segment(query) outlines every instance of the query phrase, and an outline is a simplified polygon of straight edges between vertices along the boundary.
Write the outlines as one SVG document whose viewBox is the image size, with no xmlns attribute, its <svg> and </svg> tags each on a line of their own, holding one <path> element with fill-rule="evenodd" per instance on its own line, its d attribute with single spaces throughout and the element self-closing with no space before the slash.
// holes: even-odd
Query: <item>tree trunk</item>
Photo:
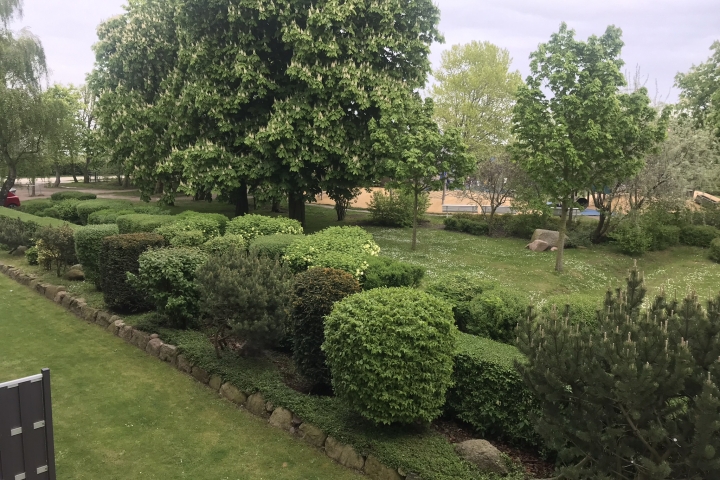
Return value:
<svg viewBox="0 0 720 480">
<path fill-rule="evenodd" d="M 235 217 L 243 216 L 249 213 L 249 207 L 247 185 L 245 182 L 242 182 L 240 187 L 235 191 Z"/>
<path fill-rule="evenodd" d="M 119 174 L 117 176 L 117 182 L 118 186 L 122 186 L 122 176 L 123 175 Z"/>
<path fill-rule="evenodd" d="M 563 264 L 564 246 L 567 228 L 568 208 L 569 201 L 566 197 L 562 202 L 561 213 L 561 219 L 559 232 L 559 236 L 557 248 L 556 264 L 555 269 L 558 273 L 563 271 Z"/>
<path fill-rule="evenodd" d="M 90 183 L 90 163 L 92 159 L 92 158 L 88 156 L 86 156 L 85 166 L 84 177 L 83 183 Z"/>
<path fill-rule="evenodd" d="M 130 179 L 129 175 L 125 175 L 123 182 L 123 188 L 129 188 L 130 184 Z"/>
<path fill-rule="evenodd" d="M 280 207 L 281 199 L 279 198 L 272 198 L 271 205 L 271 212 L 278 213 L 280 213 Z"/>
<path fill-rule="evenodd" d="M 164 192 L 164 183 L 161 181 L 157 181 L 155 188 L 154 193 L 158 195 L 162 195 Z"/>
<path fill-rule="evenodd" d="M 345 199 L 339 198 L 341 199 L 336 200 L 335 206 L 335 210 L 337 215 L 337 218 L 339 222 L 343 221 L 345 219 L 348 205 L 349 201 L 348 203 Z"/>
<path fill-rule="evenodd" d="M 414 193 L 414 197 L 413 220 L 413 226 L 412 239 L 411 250 L 414 251 L 416 250 L 417 236 L 417 221 L 418 199 L 418 195 L 417 189 Z"/>
<path fill-rule="evenodd" d="M 15 183 L 17 172 L 16 167 L 12 166 L 8 166 L 8 173 L 7 177 L 3 183 L 2 187 L 0 189 L 0 208 L 4 205 L 9 192 L 13 187 Z"/>
<path fill-rule="evenodd" d="M 304 195 L 302 191 L 298 192 L 291 192 L 288 196 L 288 214 L 289 218 L 297 220 L 305 227 L 305 204 Z"/>
<path fill-rule="evenodd" d="M 55 178 L 54 187 L 57 188 L 60 186 L 61 180 L 60 168 L 59 165 L 56 165 L 55 168 L 55 174 L 56 172 Z"/>
</svg>

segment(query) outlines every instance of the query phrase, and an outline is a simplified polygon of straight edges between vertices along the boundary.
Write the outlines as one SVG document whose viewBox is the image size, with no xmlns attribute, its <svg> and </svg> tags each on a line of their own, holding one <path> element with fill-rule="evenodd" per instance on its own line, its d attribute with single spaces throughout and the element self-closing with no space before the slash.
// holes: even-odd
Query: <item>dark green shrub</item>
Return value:
<svg viewBox="0 0 720 480">
<path fill-rule="evenodd" d="M 720 237 L 720 230 L 714 227 L 705 225 L 685 225 L 681 228 L 680 237 L 680 241 L 685 245 L 701 247 L 707 248 L 715 238 Z"/>
<path fill-rule="evenodd" d="M 41 200 L 33 200 L 27 201 L 22 203 L 20 210 L 23 212 L 34 215 L 38 215 L 45 210 L 54 206 L 56 204 L 50 200 L 45 199 Z"/>
<path fill-rule="evenodd" d="M 123 210 L 130 210 L 132 214 L 132 203 L 129 201 L 106 199 L 97 199 L 80 202 L 76 207 L 76 210 L 80 223 L 84 225 L 90 223 L 89 216 L 95 212 L 106 210 L 114 210 L 118 211 Z"/>
<path fill-rule="evenodd" d="M 478 215 L 468 214 L 457 214 L 444 218 L 444 224 L 446 230 L 456 231 L 478 236 L 489 235 L 489 225 L 484 217 Z"/>
<path fill-rule="evenodd" d="M 54 263 L 56 270 L 57 277 L 68 267 L 78 262 L 75 254 L 74 235 L 74 231 L 67 225 L 59 227 L 46 226 L 38 229 L 35 234 L 38 247 L 38 262 L 46 267 L 51 267 Z"/>
<path fill-rule="evenodd" d="M 484 292 L 491 290 L 497 287 L 497 283 L 493 281 L 482 279 L 465 274 L 454 274 L 440 277 L 429 282 L 425 289 L 427 293 L 447 301 L 452 307 L 455 321 L 460 331 L 466 332 L 468 323 L 472 321 L 472 314 L 469 308 L 471 300 Z"/>
<path fill-rule="evenodd" d="M 12 250 L 20 246 L 33 246 L 35 233 L 40 227 L 39 224 L 33 221 L 26 221 L 19 218 L 13 218 L 0 215 L 0 244 L 5 245 Z"/>
<path fill-rule="evenodd" d="M 120 234 L 141 233 L 148 233 L 152 232 L 159 227 L 167 224 L 177 222 L 176 218 L 172 216 L 160 215 L 131 214 L 117 217 L 116 222 L 119 228 Z"/>
<path fill-rule="evenodd" d="M 227 225 L 229 221 L 228 217 L 222 214 L 216 213 L 201 213 L 190 210 L 186 210 L 175 217 L 179 219 L 202 219 L 196 225 L 196 229 L 205 231 L 205 228 L 197 228 L 201 225 L 208 225 L 205 221 L 209 221 L 209 224 L 216 224 L 220 235 L 225 234 Z M 209 232 L 205 232 L 207 236 Z M 190 223 L 192 226 L 192 221 Z"/>
<path fill-rule="evenodd" d="M 372 224 L 391 227 L 411 227 L 413 220 L 414 197 L 411 195 L 391 190 L 386 191 L 375 191 L 367 207 L 370 214 L 370 220 Z M 418 218 L 420 219 L 430 206 L 429 195 L 424 194 L 419 197 L 418 204 Z"/>
<path fill-rule="evenodd" d="M 379 288 L 350 296 L 337 303 L 325 320 L 325 342 L 322 348 L 326 355 L 334 390 L 352 409 L 363 417 L 378 424 L 429 422 L 441 414 L 447 390 L 451 384 L 454 351 L 457 331 L 453 324 L 450 306 L 445 302 L 416 289 L 406 288 Z"/>
<path fill-rule="evenodd" d="M 56 218 L 72 223 L 79 223 L 79 219 L 76 208 L 82 201 L 75 199 L 66 199 L 61 201 L 57 202 L 53 208 L 58 212 Z"/>
<path fill-rule="evenodd" d="M 48 208 L 37 213 L 37 216 L 53 218 L 58 219 L 60 219 L 60 213 L 56 205 L 51 206 L 53 207 Z"/>
<path fill-rule="evenodd" d="M 362 278 L 362 286 L 364 290 L 368 290 L 381 287 L 418 287 L 425 274 L 425 267 L 397 261 L 387 257 L 376 256 L 368 256 L 367 261 L 368 265 Z"/>
<path fill-rule="evenodd" d="M 149 233 L 137 233 L 135 234 L 124 234 L 105 237 L 102 241 L 102 249 L 99 264 L 101 286 L 105 303 L 110 309 L 121 312 L 134 313 L 149 310 L 152 306 L 148 302 L 144 292 L 138 291 L 129 284 L 127 278 L 127 273 L 137 274 L 139 269 L 139 258 L 141 254 L 150 248 L 158 248 L 164 246 L 164 239 L 160 235 Z"/>
<path fill-rule="evenodd" d="M 515 347 L 472 335 L 460 333 L 454 360 L 453 385 L 448 395 L 447 407 L 452 414 L 459 419 L 472 425 L 480 436 L 501 438 L 515 444 L 528 445 L 537 445 L 540 441 L 534 430 L 534 415 L 538 409 L 534 396 L 525 385 L 522 377 L 515 367 L 515 362 L 524 362 L 524 357 Z"/>
<path fill-rule="evenodd" d="M 499 219 L 506 235 L 524 239 L 530 239 L 536 229 L 558 230 L 560 221 L 559 217 L 554 217 L 547 214 L 520 214 L 516 215 L 502 215 Z"/>
<path fill-rule="evenodd" d="M 321 348 L 324 341 L 324 317 L 330 314 L 335 303 L 350 295 L 360 292 L 360 285 L 354 277 L 346 272 L 339 270 L 327 268 L 314 268 L 296 275 L 295 282 L 291 318 L 293 345 L 293 359 L 300 373 L 318 384 L 329 385 L 331 380 L 324 353 Z"/>
<path fill-rule="evenodd" d="M 97 198 L 95 194 L 76 191 L 68 190 L 56 192 L 51 195 L 51 199 L 57 202 L 70 199 L 81 201 L 89 200 L 93 200 Z"/>
<path fill-rule="evenodd" d="M 227 225 L 225 233 L 237 234 L 250 241 L 259 236 L 280 234 L 303 235 L 303 230 L 301 225 L 298 221 L 283 217 L 270 217 L 259 215 L 246 215 L 232 219 Z"/>
<path fill-rule="evenodd" d="M 619 225 L 615 231 L 610 234 L 610 237 L 617 246 L 621 252 L 627 255 L 642 255 L 648 251 L 652 244 L 652 238 L 642 227 L 639 223 L 633 222 L 629 222 Z"/>
<path fill-rule="evenodd" d="M 77 229 L 75 233 L 75 250 L 78 260 L 82 265 L 86 280 L 93 282 L 98 287 L 100 287 L 100 276 L 99 259 L 102 249 L 102 241 L 105 237 L 119 234 L 118 226 L 114 224 L 106 224 L 104 225 L 90 225 L 83 227 Z"/>
<path fill-rule="evenodd" d="M 567 248 L 590 247 L 597 227 L 597 222 L 580 221 L 574 222 L 568 226 L 568 230 L 566 233 L 566 240 L 565 245 Z"/>
<path fill-rule="evenodd" d="M 292 273 L 276 260 L 260 257 L 250 256 L 238 249 L 232 249 L 219 256 L 209 258 L 205 265 L 197 271 L 196 282 L 200 298 L 199 308 L 203 325 L 212 333 L 217 353 L 231 339 L 242 342 L 244 351 L 252 352 L 266 345 L 272 345 L 281 339 L 286 333 L 292 293 Z"/>
<path fill-rule="evenodd" d="M 540 309 L 540 314 L 546 318 L 550 315 L 554 307 L 557 315 L 562 317 L 566 315 L 566 307 L 569 306 L 569 315 L 570 321 L 574 324 L 587 325 L 592 326 L 597 324 L 597 314 L 598 310 L 602 311 L 603 307 L 602 302 L 594 295 L 578 293 L 573 294 L 555 296 L 547 299 Z"/>
<path fill-rule="evenodd" d="M 715 238 L 711 243 L 710 247 L 709 258 L 714 261 L 720 263 L 720 238 Z M 27 256 L 27 251 L 26 254 Z"/>
<path fill-rule="evenodd" d="M 87 220 L 87 225 L 112 224 L 116 224 L 116 221 L 119 216 L 130 215 L 136 212 L 133 210 L 122 210 L 106 209 L 104 210 L 97 211 L 88 215 Z"/>
<path fill-rule="evenodd" d="M 168 209 L 154 205 L 147 205 L 139 206 L 135 205 L 133 208 L 134 212 L 138 214 L 157 215 L 170 215 L 172 214 Z"/>
<path fill-rule="evenodd" d="M 29 249 L 25 251 L 25 257 L 29 265 L 37 265 L 39 264 L 38 259 L 38 252 L 37 248 L 33 246 L 29 248 Z"/>
<path fill-rule="evenodd" d="M 223 236 L 212 238 L 203 244 L 200 248 L 207 253 L 211 255 L 221 255 L 231 249 L 238 249 L 242 251 L 247 250 L 247 243 L 241 235 L 227 234 Z"/>
<path fill-rule="evenodd" d="M 197 271 L 207 260 L 207 254 L 195 248 L 162 248 L 147 250 L 140 255 L 139 262 L 138 274 L 127 273 L 129 284 L 138 291 L 144 292 L 150 302 L 154 304 L 157 311 L 169 327 L 184 329 L 193 326 L 198 314 L 199 295 L 195 277 Z"/>
<path fill-rule="evenodd" d="M 485 291 L 472 299 L 466 306 L 466 310 L 462 312 L 464 316 L 464 331 L 467 333 L 488 338 L 505 343 L 512 343 L 515 337 L 514 328 L 526 313 L 528 303 L 524 298 L 504 288 L 498 287 Z"/>
<path fill-rule="evenodd" d="M 169 217 L 175 219 L 175 222 L 164 224 L 153 231 L 163 236 L 170 245 L 181 246 L 198 246 L 213 238 L 220 236 L 220 225 L 216 219 L 208 216 L 195 215 L 180 218 L 176 217 Z"/>
<path fill-rule="evenodd" d="M 267 235 L 257 237 L 250 241 L 248 249 L 250 254 L 281 260 L 290 245 L 302 237 L 297 235 L 289 234 L 276 234 L 274 235 Z"/>
<path fill-rule="evenodd" d="M 645 230 L 651 238 L 650 250 L 655 251 L 661 251 L 678 245 L 680 241 L 681 228 L 674 225 L 669 225 L 653 224 L 645 226 Z"/>
</svg>

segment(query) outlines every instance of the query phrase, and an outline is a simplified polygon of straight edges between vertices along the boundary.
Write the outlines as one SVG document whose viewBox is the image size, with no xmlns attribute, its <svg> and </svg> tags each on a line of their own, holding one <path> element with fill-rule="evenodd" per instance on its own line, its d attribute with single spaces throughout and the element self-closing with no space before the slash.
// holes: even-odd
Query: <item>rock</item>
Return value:
<svg viewBox="0 0 720 480">
<path fill-rule="evenodd" d="M 555 252 L 559 249 L 556 247 L 551 247 L 550 251 Z"/>
<path fill-rule="evenodd" d="M 143 332 L 139 330 L 133 330 L 133 335 L 131 343 L 139 348 L 144 351 L 145 351 L 150 340 L 150 334 Z"/>
<path fill-rule="evenodd" d="M 271 401 L 270 403 L 268 400 L 265 405 L 265 411 L 268 413 L 272 413 L 275 409 L 275 408 Z"/>
<path fill-rule="evenodd" d="M 69 309 L 70 311 L 77 316 L 82 318 L 82 309 L 87 305 L 84 298 L 75 298 L 70 302 Z"/>
<path fill-rule="evenodd" d="M 559 238 L 559 232 L 550 230 L 536 229 L 532 235 L 531 242 L 538 240 L 544 241 L 546 243 L 551 247 L 558 246 Z"/>
<path fill-rule="evenodd" d="M 365 461 L 364 472 L 371 478 L 375 480 L 403 480 L 403 478 L 396 470 L 388 468 L 384 465 L 372 455 L 369 455 Z"/>
<path fill-rule="evenodd" d="M 503 475 L 508 473 L 507 467 L 500 451 L 491 444 L 485 440 L 477 439 L 473 439 L 455 445 L 455 450 L 462 458 L 478 467 L 481 471 Z"/>
<path fill-rule="evenodd" d="M 154 338 L 149 341 L 145 350 L 147 353 L 156 357 L 159 357 L 161 348 L 164 343 L 158 338 Z"/>
<path fill-rule="evenodd" d="M 70 267 L 71 270 L 74 269 L 82 271 L 83 269 L 82 265 L 81 264 L 77 264 Z"/>
<path fill-rule="evenodd" d="M 263 416 L 266 414 L 265 407 L 265 401 L 261 393 L 257 392 L 249 396 L 245 406 L 248 411 L 258 416 Z"/>
<path fill-rule="evenodd" d="M 64 291 L 66 290 L 64 286 L 48 285 L 45 290 L 45 296 L 49 299 L 54 300 L 56 296 L 60 291 Z"/>
<path fill-rule="evenodd" d="M 24 256 L 26 251 L 28 250 L 28 247 L 24 246 L 18 246 L 17 248 L 12 251 L 12 255 L 15 256 Z"/>
<path fill-rule="evenodd" d="M 364 458 L 356 453 L 352 446 L 342 444 L 332 437 L 327 437 L 325 444 L 326 455 L 341 464 L 349 468 L 353 468 L 361 471 L 365 462 Z"/>
<path fill-rule="evenodd" d="M 222 378 L 216 375 L 212 375 L 209 380 L 208 385 L 215 391 L 219 391 L 220 388 L 222 384 Z"/>
<path fill-rule="evenodd" d="M 133 328 L 129 325 L 122 324 L 124 325 L 119 329 L 119 334 L 118 332 L 119 337 L 123 339 L 128 342 L 132 341 L 133 332 Z"/>
<path fill-rule="evenodd" d="M 96 316 L 95 323 L 105 328 L 111 323 L 111 320 L 112 316 L 107 312 L 100 310 L 99 310 Z"/>
<path fill-rule="evenodd" d="M 68 294 L 66 294 L 63 298 L 62 302 L 62 306 L 67 309 L 69 309 L 71 304 L 74 300 L 74 298 L 72 295 Z"/>
<path fill-rule="evenodd" d="M 526 248 L 534 252 L 542 252 L 546 251 L 551 248 L 549 244 L 544 241 L 540 240 L 536 240 L 526 245 Z"/>
<path fill-rule="evenodd" d="M 65 279 L 71 281 L 83 281 L 85 280 L 85 276 L 82 270 L 74 269 L 74 268 L 69 270 L 63 275 L 63 279 Z"/>
<path fill-rule="evenodd" d="M 176 346 L 167 344 L 163 344 L 160 350 L 159 358 L 164 361 L 168 362 L 175 365 L 178 355 L 178 351 Z"/>
<path fill-rule="evenodd" d="M 186 373 L 191 373 L 192 369 L 192 366 L 188 359 L 183 355 L 178 355 L 177 358 L 177 368 L 181 371 L 182 371 Z"/>
<path fill-rule="evenodd" d="M 289 431 L 292 427 L 292 422 L 293 414 L 288 410 L 281 407 L 277 407 L 272 413 L 269 420 L 269 424 L 274 427 L 287 431 Z"/>
<path fill-rule="evenodd" d="M 61 291 L 57 293 L 53 300 L 57 304 L 62 304 L 63 301 L 65 296 L 67 295 L 67 292 L 63 291 Z"/>
<path fill-rule="evenodd" d="M 208 384 L 210 379 L 210 374 L 205 370 L 196 366 L 192 366 L 191 374 L 195 379 L 204 384 Z"/>
<path fill-rule="evenodd" d="M 155 333 L 154 333 L 150 335 L 150 339 L 154 339 L 159 338 L 159 335 Z"/>
<path fill-rule="evenodd" d="M 35 288 L 36 291 L 42 295 L 44 295 L 47 287 L 48 287 L 48 285 L 44 283 L 38 283 Z"/>
<path fill-rule="evenodd" d="M 113 334 L 119 336 L 120 329 L 124 326 L 124 322 L 123 321 L 118 319 L 113 322 L 111 322 L 107 329 L 109 331 Z M 115 318 L 117 317 L 112 317 Z"/>
<path fill-rule="evenodd" d="M 247 400 L 247 396 L 241 391 L 234 386 L 229 383 L 224 383 L 221 387 L 219 393 L 225 398 L 238 405 L 243 405 Z"/>
<path fill-rule="evenodd" d="M 95 320 L 98 313 L 98 310 L 94 308 L 87 305 L 83 305 L 80 310 L 81 312 L 81 318 L 91 323 L 95 323 Z"/>
<path fill-rule="evenodd" d="M 322 447 L 325 443 L 327 436 L 323 431 L 316 427 L 308 423 L 302 423 L 298 428 L 300 437 L 308 443 L 317 447 Z"/>
</svg>

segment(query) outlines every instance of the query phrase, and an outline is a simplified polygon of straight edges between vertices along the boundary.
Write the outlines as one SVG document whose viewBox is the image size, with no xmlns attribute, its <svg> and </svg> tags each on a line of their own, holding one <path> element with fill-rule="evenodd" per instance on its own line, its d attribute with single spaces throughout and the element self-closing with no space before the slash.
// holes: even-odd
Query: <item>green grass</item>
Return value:
<svg viewBox="0 0 720 480">
<path fill-rule="evenodd" d="M 3 216 L 13 218 L 19 218 L 23 221 L 31 221 L 43 226 L 49 226 L 58 227 L 67 224 L 72 228 L 76 228 L 79 226 L 58 219 L 47 217 L 40 217 L 22 212 L 16 209 L 4 208 L 0 208 L 0 216 Z"/>
<path fill-rule="evenodd" d="M 129 192 L 136 192 L 138 191 L 137 187 L 132 186 L 127 188 L 118 184 L 116 180 L 109 181 L 103 181 L 87 183 L 80 182 L 76 183 L 75 182 L 61 183 L 60 188 L 79 190 L 125 190 Z"/>
<path fill-rule="evenodd" d="M 51 368 L 58 478 L 71 479 L 249 479 L 351 479 L 359 476 L 337 465 L 318 451 L 291 438 L 289 434 L 271 428 L 264 421 L 236 408 L 193 380 L 93 325 L 86 324 L 26 288 L 0 276 L 0 310 L 4 311 L 0 325 L 0 382 L 38 373 L 43 366 Z"/>
</svg>

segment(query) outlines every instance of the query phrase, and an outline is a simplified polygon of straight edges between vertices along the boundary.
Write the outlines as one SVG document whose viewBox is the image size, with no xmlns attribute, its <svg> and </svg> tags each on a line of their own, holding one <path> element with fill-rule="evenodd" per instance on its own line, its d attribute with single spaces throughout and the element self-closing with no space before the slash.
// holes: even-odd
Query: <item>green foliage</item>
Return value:
<svg viewBox="0 0 720 480">
<path fill-rule="evenodd" d="M 79 199 L 65 199 L 56 203 L 53 208 L 54 211 L 52 215 L 47 215 L 58 219 L 72 223 L 78 223 L 79 219 L 76 208 L 81 202 Z M 44 211 L 48 213 L 48 210 Z"/>
<path fill-rule="evenodd" d="M 25 251 L 25 257 L 29 265 L 37 265 L 39 264 L 38 259 L 38 249 L 34 246 L 29 248 L 29 249 Z"/>
<path fill-rule="evenodd" d="M 720 229 L 711 226 L 703 225 L 685 225 L 681 227 L 680 238 L 680 242 L 686 245 L 708 248 L 714 239 L 720 237 Z"/>
<path fill-rule="evenodd" d="M 116 224 L 117 218 L 120 216 L 135 214 L 135 210 L 124 210 L 106 209 L 104 210 L 97 211 L 88 215 L 87 220 L 87 224 L 89 225 L 112 224 Z"/>
<path fill-rule="evenodd" d="M 642 255 L 648 251 L 652 245 L 653 240 L 649 233 L 645 231 L 638 222 L 631 220 L 620 225 L 609 236 L 617 246 L 621 252 L 627 255 L 633 255 L 638 256 Z"/>
<path fill-rule="evenodd" d="M 102 239 L 102 248 L 99 260 L 100 282 L 104 300 L 108 308 L 120 312 L 135 313 L 151 309 L 144 292 L 133 288 L 127 280 L 127 273 L 138 275 L 139 267 L 139 259 L 142 253 L 151 248 L 163 247 L 165 242 L 160 235 L 149 233 L 119 234 Z"/>
<path fill-rule="evenodd" d="M 597 222 L 593 221 L 584 221 L 580 219 L 577 222 L 573 221 L 568 227 L 565 245 L 569 248 L 583 247 L 588 248 L 592 245 L 592 241 L 597 227 Z"/>
<path fill-rule="evenodd" d="M 711 242 L 709 254 L 709 258 L 714 261 L 720 263 L 720 238 L 716 238 Z M 26 255 L 27 257 L 27 253 L 26 251 Z"/>
<path fill-rule="evenodd" d="M 499 218 L 506 235 L 523 239 L 530 239 L 536 229 L 558 230 L 560 226 L 560 219 L 544 213 L 526 213 L 515 215 L 504 215 Z"/>
<path fill-rule="evenodd" d="M 523 297 L 505 288 L 497 287 L 485 291 L 473 298 L 462 312 L 464 329 L 460 329 L 467 333 L 488 338 L 505 343 L 512 343 L 515 337 L 514 329 L 517 324 L 525 316 L 528 303 Z"/>
<path fill-rule="evenodd" d="M 227 234 L 221 237 L 216 237 L 212 238 L 203 244 L 200 249 L 211 255 L 221 255 L 231 249 L 238 249 L 244 251 L 247 249 L 247 243 L 243 237 L 239 235 Z"/>
<path fill-rule="evenodd" d="M 134 213 L 142 214 L 155 215 L 171 215 L 171 213 L 168 209 L 155 205 L 143 205 L 141 206 L 133 205 L 133 209 Z M 222 217 L 226 219 L 228 218 L 223 215 L 218 215 Z M 182 216 L 182 214 L 178 214 L 176 218 Z M 214 216 L 216 214 L 209 214 Z"/>
<path fill-rule="evenodd" d="M 538 409 L 534 394 L 524 383 L 522 377 L 515 367 L 515 362 L 524 362 L 524 357 L 515 347 L 495 342 L 488 339 L 460 333 L 458 339 L 457 352 L 454 359 L 453 386 L 448 394 L 447 405 L 450 412 L 459 419 L 472 425 L 481 437 L 493 436 L 521 445 L 539 445 L 539 439 L 534 430 L 534 417 Z"/>
<path fill-rule="evenodd" d="M 117 216 L 116 222 L 119 228 L 121 234 L 140 233 L 148 233 L 152 232 L 159 227 L 168 224 L 176 222 L 178 220 L 171 216 L 139 214 L 130 214 L 130 215 Z"/>
<path fill-rule="evenodd" d="M 35 231 L 40 228 L 40 225 L 34 221 L 24 219 L 27 218 L 39 218 L 28 215 L 24 218 L 16 218 L 0 215 L 0 244 L 5 245 L 11 249 L 15 249 L 19 246 L 31 246 L 34 242 Z"/>
<path fill-rule="evenodd" d="M 144 292 L 150 302 L 154 304 L 157 311 L 169 326 L 182 329 L 194 326 L 199 312 L 199 294 L 195 278 L 197 270 L 207 261 L 208 255 L 196 248 L 161 248 L 147 250 L 140 255 L 138 262 L 139 266 L 137 275 L 128 272 L 127 277 L 129 285 L 138 291 Z"/>
<path fill-rule="evenodd" d="M 94 200 L 98 197 L 95 194 L 69 190 L 64 191 L 56 192 L 51 195 L 51 199 L 56 202 L 59 202 L 65 200 L 70 200 L 70 199 L 79 201 Z"/>
<path fill-rule="evenodd" d="M 569 311 L 569 319 L 574 325 L 578 324 L 592 326 L 597 325 L 597 317 L 598 311 L 602 312 L 603 308 L 602 302 L 593 295 L 578 293 L 572 294 L 555 296 L 548 299 L 542 306 L 539 313 L 545 318 L 549 318 L 554 307 L 558 316 L 565 316 Z"/>
<path fill-rule="evenodd" d="M 339 268 L 347 271 L 359 279 L 367 266 L 366 256 L 378 256 L 380 250 L 370 233 L 359 227 L 330 227 L 314 234 L 299 238 L 288 247 L 283 260 L 295 272 L 300 272 L 314 266 Z"/>
<path fill-rule="evenodd" d="M 55 266 L 57 276 L 60 276 L 67 266 L 73 265 L 78 261 L 75 253 L 74 232 L 69 226 L 65 225 L 60 227 L 55 227 L 47 226 L 39 228 L 35 233 L 35 238 L 37 242 L 42 242 L 41 247 L 37 247 L 42 251 L 38 253 L 39 257 L 39 262 L 45 266 L 50 268 L 53 263 Z"/>
<path fill-rule="evenodd" d="M 281 217 L 272 217 L 257 215 L 244 215 L 246 216 L 237 217 L 229 222 L 226 229 L 227 233 L 242 235 L 246 240 L 251 241 L 258 236 L 280 234 L 303 235 L 303 230 L 302 226 L 297 220 Z"/>
<path fill-rule="evenodd" d="M 220 235 L 226 234 L 226 228 L 229 221 L 228 217 L 219 213 L 202 213 L 191 210 L 186 210 L 177 215 L 176 218 L 184 220 L 187 224 L 196 226 L 196 230 L 202 230 L 207 236 L 215 236 L 212 225 L 216 225 Z"/>
<path fill-rule="evenodd" d="M 171 223 L 166 223 L 153 231 L 163 236 L 170 245 L 177 246 L 200 246 L 212 238 L 220 236 L 220 224 L 216 218 L 210 216 L 200 215 L 193 215 L 180 218 L 174 216 L 175 221 Z"/>
<path fill-rule="evenodd" d="M 370 213 L 370 220 L 372 224 L 381 226 L 396 227 L 412 227 L 413 223 L 413 216 L 414 200 L 413 196 L 406 193 L 393 190 L 380 191 L 375 190 L 367 208 Z M 420 218 L 426 212 L 430 205 L 430 199 L 428 193 L 423 193 L 418 196 L 418 214 Z"/>
<path fill-rule="evenodd" d="M 558 454 L 561 475 L 573 478 L 642 478 L 663 479 L 686 478 L 717 478 L 720 474 L 717 452 L 720 447 L 720 425 L 711 419 L 720 416 L 720 370 L 718 360 L 720 353 L 720 297 L 710 300 L 705 310 L 694 293 L 681 300 L 668 298 L 662 293 L 649 303 L 645 301 L 646 290 L 642 276 L 636 267 L 629 272 L 626 288 L 606 292 L 603 313 L 592 328 L 574 325 L 568 320 L 552 315 L 545 319 L 531 315 L 518 328 L 518 345 L 529 361 L 519 366 L 528 388 L 536 394 L 541 411 L 536 423 L 537 431 Z"/>
<path fill-rule="evenodd" d="M 448 304 L 419 290 L 407 288 L 379 288 L 350 296 L 336 304 L 331 313 L 325 320 L 325 342 L 322 348 L 326 355 L 335 393 L 360 415 L 376 424 L 428 422 L 440 415 L 447 390 L 451 384 L 453 355 L 457 333 L 452 321 L 452 312 Z"/>
<path fill-rule="evenodd" d="M 445 230 L 456 231 L 478 236 L 489 235 L 489 225 L 484 217 L 473 214 L 455 214 L 444 219 Z"/>
<path fill-rule="evenodd" d="M 21 211 L 32 215 L 38 215 L 45 210 L 54 206 L 56 202 L 46 199 L 42 200 L 32 200 L 23 202 L 20 208 Z"/>
<path fill-rule="evenodd" d="M 250 254 L 260 256 L 281 260 L 285 254 L 289 246 L 303 237 L 301 236 L 290 234 L 275 234 L 273 235 L 265 235 L 254 238 L 249 244 L 248 250 Z"/>
<path fill-rule="evenodd" d="M 472 314 L 470 310 L 470 304 L 473 299 L 479 295 L 490 290 L 497 288 L 496 282 L 476 278 L 467 274 L 453 274 L 440 277 L 431 281 L 427 284 L 425 289 L 427 293 L 444 300 L 452 306 L 455 321 L 460 331 L 467 332 L 468 324 L 473 321 Z"/>
<path fill-rule="evenodd" d="M 75 246 L 75 250 L 78 261 L 82 264 L 85 277 L 88 281 L 92 281 L 96 286 L 100 286 L 101 282 L 99 262 L 102 250 L 103 238 L 120 233 L 116 224 L 105 224 L 103 225 L 90 225 L 83 227 L 77 229 L 74 236 Z"/>
<path fill-rule="evenodd" d="M 314 268 L 296 275 L 295 280 L 291 318 L 293 345 L 293 359 L 299 372 L 315 383 L 329 385 L 331 381 L 330 372 L 326 364 L 326 357 L 321 348 L 325 340 L 324 327 L 324 318 L 332 312 L 334 304 L 347 296 L 360 292 L 361 288 L 357 280 L 347 272 L 329 268 Z"/>
<path fill-rule="evenodd" d="M 420 266 L 398 261 L 388 257 L 376 256 L 378 257 L 370 256 L 367 259 L 367 267 L 362 278 L 362 286 L 364 290 L 368 290 L 381 287 L 418 287 L 420 283 L 425 275 L 425 268 Z"/>
<path fill-rule="evenodd" d="M 645 227 L 645 230 L 651 238 L 650 250 L 657 251 L 661 251 L 676 246 L 680 243 L 681 228 L 674 225 L 661 225 L 658 224 Z"/>
<path fill-rule="evenodd" d="M 99 199 L 95 200 L 90 200 L 79 203 L 76 208 L 76 211 L 81 224 L 86 225 L 90 223 L 89 216 L 95 212 L 97 212 L 110 209 L 118 211 L 123 210 L 133 210 L 133 204 L 129 201 L 106 199 Z M 114 222 L 103 222 L 106 223 L 115 223 Z"/>
<path fill-rule="evenodd" d="M 203 323 L 213 336 L 217 353 L 230 338 L 246 343 L 244 349 L 251 352 L 266 345 L 272 345 L 285 335 L 289 317 L 292 288 L 292 273 L 276 260 L 262 257 L 248 256 L 243 250 L 231 249 L 221 255 L 212 257 L 197 271 L 196 282 L 200 298 L 200 312 Z"/>
<path fill-rule="evenodd" d="M 678 73 L 675 79 L 677 86 L 681 91 L 680 96 L 680 105 L 690 113 L 696 126 L 708 126 L 716 129 L 720 128 L 720 80 L 717 73 L 720 68 L 720 41 L 715 40 L 710 48 L 712 53 L 708 60 L 697 65 L 693 65 L 687 73 Z"/>
</svg>

